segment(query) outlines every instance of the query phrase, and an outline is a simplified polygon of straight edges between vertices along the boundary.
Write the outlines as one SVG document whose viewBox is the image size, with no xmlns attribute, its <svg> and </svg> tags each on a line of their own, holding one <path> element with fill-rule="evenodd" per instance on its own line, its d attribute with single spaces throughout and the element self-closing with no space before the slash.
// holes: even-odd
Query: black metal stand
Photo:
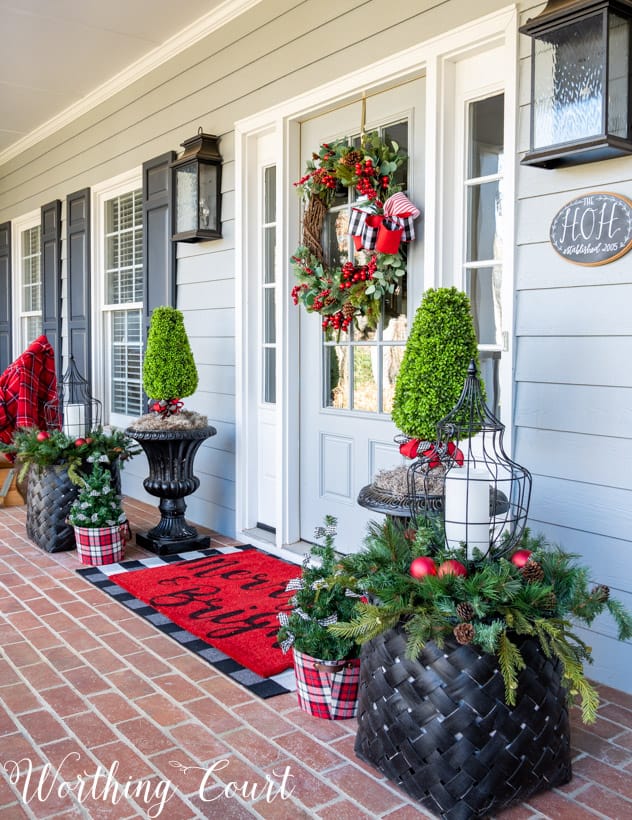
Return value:
<svg viewBox="0 0 632 820">
<path fill-rule="evenodd" d="M 149 531 L 136 533 L 136 541 L 138 545 L 159 555 L 164 555 L 210 547 L 210 537 L 198 534 L 196 529 L 185 520 L 186 505 L 184 498 L 192 493 L 199 487 L 200 481 L 193 473 L 194 457 L 203 441 L 216 434 L 216 429 L 211 426 L 186 430 L 138 430 L 130 428 L 125 433 L 138 442 L 147 456 L 150 474 L 142 483 L 147 492 L 160 499 L 159 508 L 162 520 Z"/>
</svg>

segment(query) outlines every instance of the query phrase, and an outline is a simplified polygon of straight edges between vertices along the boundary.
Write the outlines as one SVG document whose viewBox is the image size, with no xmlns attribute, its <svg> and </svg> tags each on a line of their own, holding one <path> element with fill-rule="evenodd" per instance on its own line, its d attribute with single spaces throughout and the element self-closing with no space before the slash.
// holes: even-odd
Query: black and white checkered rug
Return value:
<svg viewBox="0 0 632 820">
<path fill-rule="evenodd" d="M 110 580 L 110 576 L 123 572 L 152 568 L 166 564 L 202 558 L 206 556 L 232 553 L 248 547 L 221 547 L 164 556 L 154 556 L 137 560 L 129 560 L 106 565 L 80 568 L 76 572 L 92 584 L 106 593 L 164 633 L 226 675 L 260 697 L 265 699 L 296 690 L 295 676 L 293 668 L 272 677 L 264 678 L 236 662 L 230 657 L 171 621 L 165 616 L 118 585 Z"/>
</svg>

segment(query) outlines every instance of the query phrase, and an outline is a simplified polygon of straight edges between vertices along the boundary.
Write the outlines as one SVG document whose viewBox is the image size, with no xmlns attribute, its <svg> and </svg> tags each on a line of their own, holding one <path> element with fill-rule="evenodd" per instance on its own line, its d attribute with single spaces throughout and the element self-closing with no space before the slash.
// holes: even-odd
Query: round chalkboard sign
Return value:
<svg viewBox="0 0 632 820">
<path fill-rule="evenodd" d="M 606 264 L 622 256 L 632 248 L 632 201 L 621 195 L 605 192 L 593 192 L 577 198 L 566 204 L 555 216 L 550 226 L 550 240 L 556 251 L 566 259 L 579 265 L 594 266 Z"/>
</svg>

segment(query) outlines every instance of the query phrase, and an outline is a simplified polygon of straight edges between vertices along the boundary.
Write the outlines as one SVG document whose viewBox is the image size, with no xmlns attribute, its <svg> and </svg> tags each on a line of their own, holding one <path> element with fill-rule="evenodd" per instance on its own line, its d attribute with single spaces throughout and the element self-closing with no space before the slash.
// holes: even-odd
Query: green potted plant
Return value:
<svg viewBox="0 0 632 820">
<path fill-rule="evenodd" d="M 392 412 L 393 421 L 407 438 L 431 442 L 435 440 L 437 423 L 449 413 L 459 399 L 470 362 L 474 360 L 478 366 L 478 350 L 469 297 L 463 292 L 452 287 L 427 290 L 416 313 L 396 381 Z"/>
<path fill-rule="evenodd" d="M 121 431 L 114 429 L 108 431 L 100 427 L 85 436 L 70 436 L 60 430 L 41 430 L 37 428 L 22 428 L 15 431 L 11 443 L 0 448 L 16 458 L 16 464 L 20 464 L 18 477 L 21 482 L 28 475 L 26 494 L 26 529 L 28 537 L 44 550 L 50 553 L 75 549 L 75 540 L 72 527 L 67 521 L 70 508 L 86 475 L 90 473 L 93 464 L 100 459 L 107 460 L 116 488 L 120 487 L 119 470 L 127 460 L 141 450 Z"/>
<path fill-rule="evenodd" d="M 87 475 L 81 475 L 78 493 L 71 506 L 68 516 L 69 523 L 73 526 L 79 557 L 83 564 L 102 565 L 120 561 L 124 556 L 124 548 L 128 527 L 121 496 L 114 484 L 107 456 L 102 454 L 93 464 L 92 469 Z"/>
<path fill-rule="evenodd" d="M 354 717 L 357 709 L 357 688 L 359 676 L 358 646 L 355 639 L 332 633 L 328 627 L 339 620 L 344 621 L 355 617 L 357 603 L 363 596 L 348 576 L 342 581 L 341 557 L 334 549 L 336 518 L 326 515 L 325 526 L 316 529 L 315 538 L 324 542 L 313 546 L 304 559 L 301 576 L 290 581 L 286 590 L 295 592 L 290 600 L 291 612 L 281 612 L 278 639 L 283 651 L 293 650 L 299 707 L 315 716 L 332 719 L 344 719 Z"/>
<path fill-rule="evenodd" d="M 163 306 L 155 308 L 151 316 L 142 371 L 143 387 L 150 400 L 150 420 L 156 421 L 156 416 L 165 421 L 172 420 L 177 426 L 196 425 L 204 426 L 206 420 L 202 416 L 199 420 L 190 412 L 182 409 L 181 400 L 193 394 L 198 387 L 198 374 L 186 331 L 182 312 L 172 307 Z"/>
<path fill-rule="evenodd" d="M 424 460 L 423 470 L 416 474 L 413 489 L 408 464 L 378 473 L 371 484 L 362 489 L 358 500 L 361 505 L 382 513 L 403 517 L 410 516 L 414 496 L 420 495 L 417 507 L 430 512 L 441 507 L 445 469 L 433 456 L 438 424 L 450 411 L 458 401 L 471 360 L 475 362 L 478 370 L 478 350 L 469 297 L 463 292 L 451 287 L 427 290 L 416 312 L 396 380 L 392 412 L 392 419 L 403 435 L 398 438 L 402 455 L 412 459 L 420 457 Z"/>
<path fill-rule="evenodd" d="M 598 695 L 584 675 L 583 663 L 591 661 L 591 650 L 574 631 L 577 624 L 589 624 L 605 610 L 615 619 L 621 641 L 632 637 L 632 618 L 603 584 L 591 585 L 588 570 L 576 563 L 576 557 L 525 530 L 516 547 L 506 555 L 468 558 L 467 549 L 446 549 L 442 525 L 435 519 L 424 519 L 416 533 L 405 532 L 388 518 L 383 525 L 372 524 L 362 552 L 340 559 L 346 573 L 369 591 L 370 603 L 358 603 L 355 619 L 328 627 L 335 634 L 362 642 L 360 688 L 356 753 L 396 782 L 431 811 L 446 816 L 458 805 L 459 817 L 477 817 L 527 798 L 532 793 L 566 783 L 571 777 L 568 705 L 578 697 L 585 723 L 595 721 Z"/>
<path fill-rule="evenodd" d="M 147 532 L 136 533 L 137 544 L 161 555 L 210 546 L 210 537 L 201 535 L 185 519 L 186 505 L 184 499 L 199 487 L 200 481 L 193 473 L 194 458 L 203 441 L 217 432 L 203 415 L 182 408 L 182 399 L 194 393 L 198 383 L 198 374 L 186 331 L 182 312 L 172 307 L 160 306 L 152 312 L 145 355 L 143 362 L 143 387 L 149 397 L 149 413 L 139 418 L 125 432 L 140 444 L 148 458 L 149 474 L 143 483 L 147 492 L 159 498 L 160 522 Z"/>
</svg>

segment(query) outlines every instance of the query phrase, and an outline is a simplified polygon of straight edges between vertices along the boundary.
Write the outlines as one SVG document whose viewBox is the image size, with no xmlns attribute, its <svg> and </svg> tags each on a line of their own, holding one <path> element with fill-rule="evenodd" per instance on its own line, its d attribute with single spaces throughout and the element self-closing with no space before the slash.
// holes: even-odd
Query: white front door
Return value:
<svg viewBox="0 0 632 820">
<path fill-rule="evenodd" d="M 366 132 L 378 130 L 383 138 L 396 140 L 409 154 L 406 177 L 408 196 L 423 212 L 416 224 L 417 238 L 409 247 L 406 279 L 385 306 L 382 319 L 375 330 L 350 329 L 338 337 L 326 338 L 318 314 L 307 314 L 301 307 L 300 326 L 300 531 L 302 540 L 313 541 L 315 527 L 322 525 L 325 514 L 334 515 L 338 521 L 336 544 L 341 551 L 356 551 L 362 545 L 368 521 L 382 517 L 357 505 L 357 496 L 362 487 L 370 483 L 378 470 L 391 467 L 402 461 L 394 440 L 397 431 L 390 417 L 395 380 L 408 332 L 409 323 L 423 291 L 423 264 L 424 128 L 425 80 L 421 78 L 369 97 L 366 102 Z M 322 143 L 338 138 L 358 139 L 363 108 L 359 102 L 303 123 L 301 129 L 302 167 Z M 345 193 L 337 198 L 328 215 L 322 242 L 325 251 L 338 258 L 328 260 L 337 264 L 349 257 L 349 238 L 346 233 L 352 196 Z"/>
</svg>

